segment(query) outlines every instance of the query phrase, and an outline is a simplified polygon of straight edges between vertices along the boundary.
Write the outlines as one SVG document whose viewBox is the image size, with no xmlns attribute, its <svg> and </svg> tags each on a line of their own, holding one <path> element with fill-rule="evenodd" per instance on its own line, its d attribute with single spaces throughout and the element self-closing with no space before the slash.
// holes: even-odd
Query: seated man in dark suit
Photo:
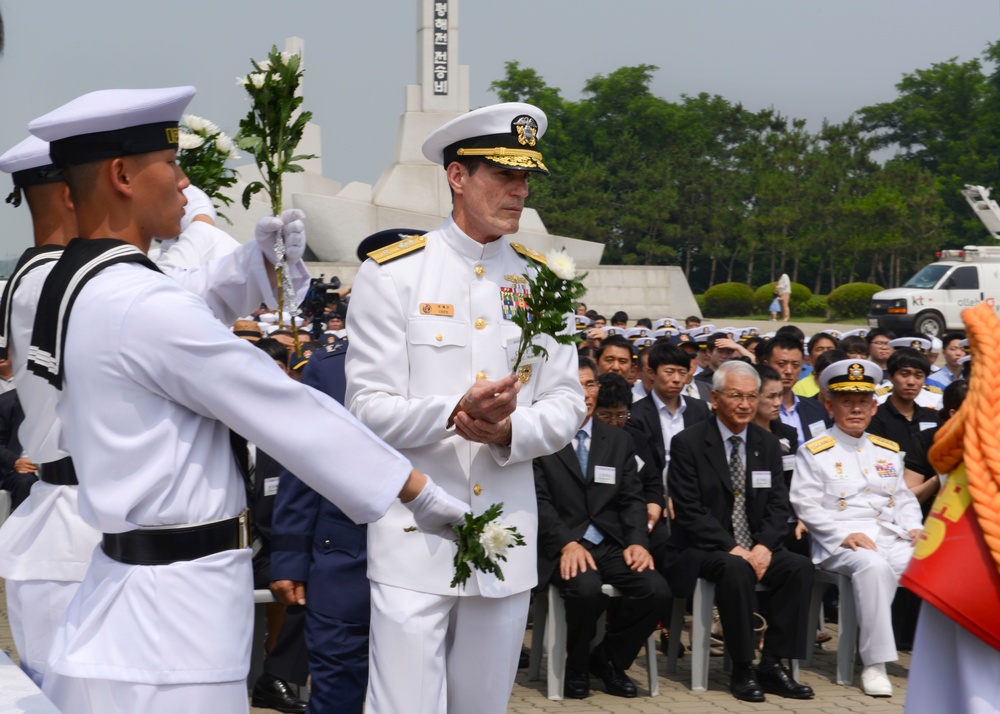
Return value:
<svg viewBox="0 0 1000 714">
<path fill-rule="evenodd" d="M 745 363 L 734 361 L 724 363 L 714 375 L 712 398 L 716 417 L 679 432 L 672 440 L 668 477 L 676 516 L 670 543 L 667 577 L 676 595 L 690 595 L 697 576 L 716 582 L 716 599 L 727 648 L 733 663 L 730 687 L 736 699 L 763 702 L 765 691 L 792 698 L 812 698 L 812 689 L 793 680 L 779 658 L 804 658 L 809 630 L 808 611 L 814 573 L 810 559 L 787 551 L 783 545 L 789 526 L 790 506 L 783 472 L 782 452 L 778 438 L 751 423 L 756 413 L 761 382 L 755 368 Z M 758 581 L 769 588 L 771 613 L 758 668 L 754 668 L 753 612 L 757 609 L 755 587 Z"/>
<path fill-rule="evenodd" d="M 595 364 L 581 357 L 579 370 L 588 412 L 575 441 L 554 454 L 534 459 L 534 470 L 539 514 L 538 559 L 539 583 L 559 586 L 566 605 L 567 631 L 567 666 L 565 694 L 568 698 L 585 698 L 589 692 L 588 663 L 590 671 L 605 682 L 609 695 L 636 697 L 636 686 L 625 672 L 654 628 L 670 592 L 663 578 L 655 571 L 648 549 L 646 509 L 637 472 L 633 439 L 623 430 L 593 421 L 598 387 Z M 607 608 L 610 600 L 600 590 L 606 582 L 622 591 L 625 600 L 610 619 L 604 639 L 591 654 L 589 645 L 595 633 L 597 620 Z"/>
<path fill-rule="evenodd" d="M 801 377 L 804 354 L 803 344 L 799 339 L 789 334 L 778 334 L 764 347 L 762 363 L 774 368 L 781 378 L 783 391 L 779 417 L 782 422 L 796 429 L 799 446 L 811 439 L 824 433 L 832 422 L 823 404 L 815 400 L 801 398 L 793 392 L 793 388 Z"/>
</svg>

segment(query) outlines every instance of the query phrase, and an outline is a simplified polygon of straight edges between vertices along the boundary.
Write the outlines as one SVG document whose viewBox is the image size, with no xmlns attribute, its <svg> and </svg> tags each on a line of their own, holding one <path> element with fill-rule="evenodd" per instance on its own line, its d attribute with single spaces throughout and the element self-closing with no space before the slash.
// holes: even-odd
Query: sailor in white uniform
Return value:
<svg viewBox="0 0 1000 714">
<path fill-rule="evenodd" d="M 70 242 L 46 279 L 32 336 L 28 368 L 60 389 L 56 408 L 80 483 L 78 498 L 81 517 L 103 535 L 89 568 L 56 633 L 43 689 L 63 712 L 246 712 L 248 705 L 245 680 L 249 663 L 252 578 L 245 511 L 244 477 L 236 461 L 241 449 L 229 428 L 266 450 L 358 523 L 378 519 L 397 497 L 407 501 L 419 528 L 441 529 L 461 518 L 466 506 L 446 494 L 331 400 L 286 378 L 263 352 L 231 334 L 204 301 L 158 271 L 145 255 L 154 235 L 177 235 L 188 181 L 176 165 L 177 123 L 195 89 L 180 87 L 157 90 L 107 90 L 88 94 L 28 124 L 30 132 L 50 142 L 52 161 L 63 169 L 73 197 L 80 237 Z M 313 448 L 316 433 L 332 435 L 330 447 L 322 455 Z M 284 428 L 305 419 L 316 431 Z"/>
<path fill-rule="evenodd" d="M 789 497 L 798 518 L 810 529 L 813 561 L 822 569 L 851 576 L 860 629 L 859 650 L 863 664 L 862 689 L 871 696 L 892 696 L 892 686 L 885 673 L 885 663 L 897 659 L 890 610 L 900 576 L 911 558 L 913 544 L 922 531 L 922 515 L 916 499 L 905 484 L 902 456 L 895 442 L 865 432 L 876 408 L 873 393 L 882 376 L 882 369 L 868 360 L 842 360 L 827 367 L 820 376 L 821 390 L 829 390 L 825 405 L 836 423 L 826 434 L 805 443 L 798 451 Z"/>
</svg>

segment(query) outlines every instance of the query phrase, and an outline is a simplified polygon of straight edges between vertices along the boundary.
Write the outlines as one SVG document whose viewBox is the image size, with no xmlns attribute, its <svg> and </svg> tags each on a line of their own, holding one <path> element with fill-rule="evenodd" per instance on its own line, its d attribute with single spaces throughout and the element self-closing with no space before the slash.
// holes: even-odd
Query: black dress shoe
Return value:
<svg viewBox="0 0 1000 714">
<path fill-rule="evenodd" d="M 757 669 L 757 680 L 765 692 L 792 699 L 811 699 L 814 695 L 812 688 L 795 681 L 784 667 L 779 662 L 766 667 Z"/>
<path fill-rule="evenodd" d="M 731 677 L 730 688 L 731 692 L 735 698 L 743 701 L 754 702 L 761 702 L 765 701 L 764 690 L 756 679 L 753 667 L 747 667 L 740 673 L 734 671 Z"/>
<path fill-rule="evenodd" d="M 290 714 L 303 714 L 307 708 L 307 703 L 294 695 L 290 686 L 287 682 L 270 675 L 262 674 L 255 682 L 252 695 L 252 706 L 260 708 L 267 708 Z"/>
<path fill-rule="evenodd" d="M 565 679 L 564 690 L 564 694 L 565 698 L 576 699 L 584 699 L 590 694 L 589 681 L 589 676 L 586 672 L 582 672 L 573 670 L 567 670 Z"/>
<path fill-rule="evenodd" d="M 603 648 L 599 646 L 592 654 L 590 660 L 590 672 L 604 682 L 608 694 L 626 698 L 633 698 L 637 696 L 637 690 L 635 684 L 624 671 L 615 666 Z"/>
<path fill-rule="evenodd" d="M 530 655 L 528 651 L 523 647 L 522 648 L 519 657 L 518 665 L 518 669 L 524 669 L 529 667 L 530 663 Z"/>
</svg>

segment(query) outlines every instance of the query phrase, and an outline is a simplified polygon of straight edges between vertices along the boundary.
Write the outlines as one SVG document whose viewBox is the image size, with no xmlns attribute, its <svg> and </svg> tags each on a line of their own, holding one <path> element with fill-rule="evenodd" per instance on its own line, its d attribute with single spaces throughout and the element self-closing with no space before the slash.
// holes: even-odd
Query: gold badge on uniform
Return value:
<svg viewBox="0 0 1000 714">
<path fill-rule="evenodd" d="M 838 501 L 838 506 L 840 510 L 846 510 L 848 506 L 846 499 L 842 498 L 841 497 Z"/>
<path fill-rule="evenodd" d="M 842 462 L 835 462 L 835 470 L 837 475 L 842 475 L 843 471 Z"/>
<path fill-rule="evenodd" d="M 528 364 L 520 367 L 518 374 L 518 378 L 521 383 L 524 384 L 528 383 L 530 381 L 532 374 L 532 365 Z"/>
<path fill-rule="evenodd" d="M 864 369 L 862 365 L 858 363 L 852 363 L 848 369 L 848 378 L 852 381 L 861 381 L 864 377 Z"/>
</svg>

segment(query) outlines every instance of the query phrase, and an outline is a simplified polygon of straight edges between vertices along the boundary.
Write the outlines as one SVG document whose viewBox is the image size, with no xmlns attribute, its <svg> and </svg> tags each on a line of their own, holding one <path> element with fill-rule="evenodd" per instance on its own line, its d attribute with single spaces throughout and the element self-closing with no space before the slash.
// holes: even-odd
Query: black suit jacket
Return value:
<svg viewBox="0 0 1000 714">
<path fill-rule="evenodd" d="M 715 417 L 686 429 L 673 438 L 668 476 L 676 516 L 670 540 L 670 553 L 666 559 L 670 584 L 677 594 L 692 592 L 703 552 L 711 551 L 731 551 L 737 544 L 733 535 L 732 520 L 734 497 L 729 470 L 729 445 L 724 443 Z M 745 487 L 748 521 L 754 544 L 761 544 L 773 551 L 781 549 L 789 528 L 788 521 L 791 510 L 782 465 L 782 451 L 778 438 L 750 423 L 743 434 L 746 440 Z M 769 488 L 753 488 L 751 472 L 767 470 L 771 475 Z"/>
<path fill-rule="evenodd" d="M 18 429 L 24 418 L 23 410 L 20 404 L 16 390 L 10 390 L 0 394 L 0 475 L 5 475 L 13 471 L 15 462 L 21 457 L 22 449 L 18 436 Z"/>
<path fill-rule="evenodd" d="M 637 445 L 648 445 L 648 450 L 653 459 L 653 466 L 658 478 L 661 478 L 666 462 L 665 445 L 658 412 L 652 394 L 643 399 L 633 403 L 626 429 L 632 433 Z M 700 400 L 682 397 L 686 405 L 683 415 L 684 426 L 687 428 L 710 418 L 711 413 L 706 403 Z"/>
<path fill-rule="evenodd" d="M 539 535 L 538 542 L 539 585 L 544 585 L 550 581 L 558 564 L 562 548 L 569 543 L 582 539 L 590 523 L 594 523 L 605 536 L 623 548 L 633 545 L 641 545 L 648 549 L 646 506 L 642 496 L 642 486 L 636 470 L 635 449 L 631 436 L 622 429 L 594 422 L 586 478 L 582 474 L 575 450 L 575 441 L 554 454 L 536 458 L 533 463 L 538 506 Z M 596 466 L 615 467 L 615 484 L 596 483 L 594 477 Z"/>
<path fill-rule="evenodd" d="M 803 398 L 799 397 L 797 412 L 806 442 L 814 437 L 810 430 L 810 425 L 821 420 L 828 428 L 832 425 L 832 421 L 823 403 L 817 400 Z"/>
</svg>

